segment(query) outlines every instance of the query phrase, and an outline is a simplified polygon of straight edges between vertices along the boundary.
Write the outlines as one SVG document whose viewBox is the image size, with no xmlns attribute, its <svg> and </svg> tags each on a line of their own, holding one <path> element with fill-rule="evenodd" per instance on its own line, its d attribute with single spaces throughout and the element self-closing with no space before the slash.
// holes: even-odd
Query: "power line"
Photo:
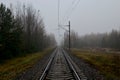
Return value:
<svg viewBox="0 0 120 80">
<path fill-rule="evenodd" d="M 79 4 L 80 0 L 78 0 L 73 8 L 72 7 L 71 13 L 74 11 L 78 4 Z"/>
<path fill-rule="evenodd" d="M 76 8 L 78 5 L 80 1 L 81 0 L 73 0 L 71 5 L 73 6 L 66 10 L 68 11 L 66 13 L 65 16 L 62 17 L 64 17 L 63 21 L 66 22 L 64 20 L 66 15 L 67 16 L 66 19 L 67 21 L 69 19 L 72 13 Z"/>
<path fill-rule="evenodd" d="M 76 0 L 73 0 L 72 2 L 72 6 L 74 4 Z"/>
<path fill-rule="evenodd" d="M 68 15 L 67 19 L 69 19 L 69 18 L 74 10 L 75 10 L 78 5 L 80 1 L 81 0 L 78 0 L 75 4 L 71 9 L 71 10 Z"/>
<path fill-rule="evenodd" d="M 60 0 L 58 0 L 58 36 L 60 36 L 60 27 L 59 29 L 60 22 L 59 17 L 60 19 L 59 15 L 60 17 Z"/>
<path fill-rule="evenodd" d="M 67 14 L 69 15 L 67 16 L 67 20 L 75 9 L 77 6 L 79 4 L 80 0 L 73 0 L 71 4 L 73 6 L 67 9 L 67 12 L 68 12 Z M 66 29 L 61 26 L 61 24 L 60 24 L 60 0 L 58 0 L 58 28 L 61 28 L 65 30 Z M 60 30 L 60 29 L 59 30 Z M 60 31 L 59 32 L 60 32 Z"/>
<path fill-rule="evenodd" d="M 59 21 L 60 9 L 60 0 L 58 0 L 58 28 L 60 23 L 59 24 L 60 19 Z"/>
<path fill-rule="evenodd" d="M 70 7 L 66 10 L 65 15 L 68 14 L 71 9 L 71 5 L 73 7 L 75 3 L 77 0 L 73 0 Z"/>
<path fill-rule="evenodd" d="M 64 22 L 65 18 L 69 13 L 71 9 L 71 6 L 73 7 L 76 1 L 77 0 L 73 0 L 71 4 L 72 5 L 68 7 L 68 8 L 65 12 L 64 17 L 63 15 L 63 20 Z"/>
<path fill-rule="evenodd" d="M 77 0 L 73 0 L 71 4 L 71 6 L 75 6 L 74 5 Z M 71 7 L 69 7 L 66 12 L 66 13 L 70 13 L 69 12 L 71 9 Z"/>
</svg>

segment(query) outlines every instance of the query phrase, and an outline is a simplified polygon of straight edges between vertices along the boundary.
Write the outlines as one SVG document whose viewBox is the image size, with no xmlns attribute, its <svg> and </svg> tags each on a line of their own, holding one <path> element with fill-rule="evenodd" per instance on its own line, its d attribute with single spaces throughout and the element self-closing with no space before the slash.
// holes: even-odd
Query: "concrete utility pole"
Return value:
<svg viewBox="0 0 120 80">
<path fill-rule="evenodd" d="M 59 25 L 59 27 L 63 29 L 69 33 L 69 37 L 68 44 L 69 52 L 71 47 L 71 42 L 70 29 L 70 20 L 68 24 L 69 25 Z M 68 28 L 68 30 L 63 27 L 61 26 L 67 26 Z M 64 38 L 65 38 L 65 34 L 64 33 Z M 64 43 L 65 45 L 65 42 Z M 64 39 L 64 40 L 65 40 L 65 39 Z"/>
<path fill-rule="evenodd" d="M 70 20 L 69 22 L 69 26 L 68 24 L 69 28 L 69 52 L 71 47 L 71 43 L 70 32 Z"/>
</svg>

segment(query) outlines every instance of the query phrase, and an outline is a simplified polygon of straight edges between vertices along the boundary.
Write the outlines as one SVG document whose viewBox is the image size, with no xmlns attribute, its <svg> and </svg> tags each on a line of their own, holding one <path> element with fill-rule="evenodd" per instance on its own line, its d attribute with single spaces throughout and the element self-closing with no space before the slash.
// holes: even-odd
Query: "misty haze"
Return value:
<svg viewBox="0 0 120 80">
<path fill-rule="evenodd" d="M 120 0 L 0 0 L 0 80 L 120 80 Z"/>
</svg>

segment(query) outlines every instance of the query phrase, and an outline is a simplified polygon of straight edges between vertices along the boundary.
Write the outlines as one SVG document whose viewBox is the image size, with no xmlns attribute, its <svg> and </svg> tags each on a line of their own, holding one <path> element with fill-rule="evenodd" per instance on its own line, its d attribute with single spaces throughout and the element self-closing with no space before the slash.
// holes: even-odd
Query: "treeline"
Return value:
<svg viewBox="0 0 120 80">
<path fill-rule="evenodd" d="M 11 9 L 6 7 L 4 4 L 0 4 L 0 59 L 6 59 L 18 56 L 23 54 L 36 52 L 38 51 L 42 51 L 42 50 L 51 46 L 55 46 L 56 44 L 55 38 L 53 34 L 51 35 L 46 34 L 45 27 L 43 20 L 39 13 L 39 11 L 36 11 L 31 5 L 27 6 L 26 5 L 20 6 L 17 7 L 16 10 Z"/>
<path fill-rule="evenodd" d="M 113 49 L 120 50 L 120 31 L 116 30 L 112 30 L 111 32 L 107 33 L 100 33 L 102 34 L 98 33 L 98 34 L 93 33 L 83 36 L 79 36 L 76 32 L 72 31 L 71 34 L 71 47 L 74 48 L 109 48 Z M 66 32 L 64 37 L 64 41 L 63 42 L 65 47 L 68 47 L 68 33 Z"/>
</svg>

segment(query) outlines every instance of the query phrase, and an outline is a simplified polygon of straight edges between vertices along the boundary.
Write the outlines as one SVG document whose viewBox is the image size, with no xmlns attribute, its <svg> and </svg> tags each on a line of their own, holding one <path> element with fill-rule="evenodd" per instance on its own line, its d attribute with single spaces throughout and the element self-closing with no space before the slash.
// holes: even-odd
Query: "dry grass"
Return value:
<svg viewBox="0 0 120 80">
<path fill-rule="evenodd" d="M 85 50 L 87 51 L 83 50 L 73 49 L 72 52 L 73 53 L 77 56 L 81 58 L 86 61 L 86 62 L 90 64 L 96 68 L 103 74 L 104 74 L 107 80 L 111 79 L 115 79 L 119 78 L 120 80 L 120 54 L 116 53 L 111 53 L 97 52 L 94 53 L 90 51 Z"/>
<path fill-rule="evenodd" d="M 25 56 L 17 58 L 11 60 L 7 60 L 5 63 L 1 64 L 0 65 L 0 80 L 11 80 L 18 74 L 25 71 L 29 68 L 33 66 L 36 62 L 44 56 L 49 52 L 52 50 L 50 49 L 48 49 L 45 51 L 32 54 L 29 54 Z"/>
</svg>

